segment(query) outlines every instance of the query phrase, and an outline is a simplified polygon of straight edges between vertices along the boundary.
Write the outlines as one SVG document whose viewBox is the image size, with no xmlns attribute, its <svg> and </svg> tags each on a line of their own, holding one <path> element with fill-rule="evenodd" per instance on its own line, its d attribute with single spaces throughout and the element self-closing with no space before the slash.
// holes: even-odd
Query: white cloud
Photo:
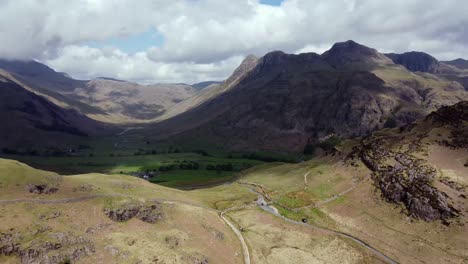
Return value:
<svg viewBox="0 0 468 264">
<path fill-rule="evenodd" d="M 168 0 L 79 0 L 73 1 L 51 0 L 0 0 L 0 57 L 14 59 L 39 59 L 49 63 L 60 71 L 67 71 L 73 76 L 88 78 L 105 75 L 111 77 L 154 82 L 170 80 L 179 82 L 226 77 L 235 67 L 234 62 L 240 57 L 249 54 L 262 55 L 271 50 L 283 50 L 287 52 L 322 51 L 335 42 L 351 39 L 386 52 L 400 52 L 412 50 L 426 51 L 440 59 L 449 59 L 468 56 L 468 3 L 464 0 L 314 0 L 286 0 L 278 7 L 259 4 L 259 0 L 182 0 L 178 1 Z M 126 54 L 122 51 L 90 48 L 84 45 L 88 42 L 103 40 L 111 37 L 128 36 L 147 31 L 150 27 L 156 29 L 164 38 L 163 45 L 135 54 Z"/>
<path fill-rule="evenodd" d="M 80 79 L 90 79 L 98 77 L 111 77 L 119 79 L 136 81 L 141 83 L 170 82 L 175 83 L 179 82 L 194 83 L 207 80 L 223 80 L 240 62 L 243 57 L 237 56 L 228 59 L 213 63 L 199 64 L 188 62 L 166 63 L 159 63 L 149 59 L 145 52 L 141 52 L 131 55 L 125 53 L 118 49 L 112 48 L 97 49 L 86 46 L 76 46 L 72 45 L 62 49 L 56 58 L 46 61 L 47 64 L 56 69 L 69 73 L 74 77 Z"/>
</svg>

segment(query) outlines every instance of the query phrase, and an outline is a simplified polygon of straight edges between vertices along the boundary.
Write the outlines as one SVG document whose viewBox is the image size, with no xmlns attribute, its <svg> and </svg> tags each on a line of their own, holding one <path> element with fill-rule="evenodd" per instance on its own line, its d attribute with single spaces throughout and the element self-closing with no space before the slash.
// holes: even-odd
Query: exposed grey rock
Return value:
<svg viewBox="0 0 468 264">
<path fill-rule="evenodd" d="M 163 213 L 162 205 L 157 202 L 153 202 L 148 204 L 132 203 L 127 203 L 119 206 L 115 208 L 104 208 L 104 213 L 112 220 L 118 222 L 124 222 L 129 220 L 134 217 L 136 217 L 141 220 L 145 222 L 151 223 L 155 223 L 159 220 L 163 218 L 164 214 Z"/>
<path fill-rule="evenodd" d="M 129 220 L 134 217 L 138 214 L 140 208 L 140 204 L 128 203 L 130 204 L 125 204 L 117 208 L 106 208 L 104 209 L 104 213 L 112 220 L 118 222 L 124 222 Z"/>
<path fill-rule="evenodd" d="M 460 211 L 456 209 L 450 204 L 448 196 L 444 193 L 431 186 L 436 176 L 436 170 L 428 165 L 422 160 L 408 154 L 399 152 L 395 153 L 387 150 L 385 142 L 381 140 L 371 140 L 363 145 L 359 155 L 364 164 L 373 172 L 372 176 L 376 185 L 382 193 L 382 196 L 386 201 L 396 203 L 403 203 L 411 216 L 422 219 L 426 221 L 431 221 L 440 219 L 445 220 L 459 215 Z"/>
<path fill-rule="evenodd" d="M 150 223 L 155 223 L 159 220 L 163 218 L 164 214 L 163 215 L 162 207 L 160 203 L 154 203 L 152 204 L 140 207 L 139 211 L 136 216 L 139 219 L 145 222 Z"/>
<path fill-rule="evenodd" d="M 22 244 L 22 236 L 18 233 L 0 233 L 0 254 L 9 256 L 14 255 L 18 256 L 21 260 L 21 264 L 58 264 L 63 262 L 66 260 L 74 261 L 86 256 L 92 255 L 95 251 L 94 244 L 89 240 L 83 237 L 74 235 L 69 233 L 51 233 L 47 234 L 46 239 L 35 238 L 35 239 L 26 243 Z"/>
<path fill-rule="evenodd" d="M 46 184 L 27 184 L 26 188 L 30 193 L 39 194 L 51 194 L 57 192 L 59 189 L 55 187 L 52 187 Z"/>
</svg>

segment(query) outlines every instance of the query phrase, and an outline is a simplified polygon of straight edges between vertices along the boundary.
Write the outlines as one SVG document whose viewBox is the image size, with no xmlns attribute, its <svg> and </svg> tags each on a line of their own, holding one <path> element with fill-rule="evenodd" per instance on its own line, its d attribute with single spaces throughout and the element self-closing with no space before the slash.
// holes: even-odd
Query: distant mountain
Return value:
<svg viewBox="0 0 468 264">
<path fill-rule="evenodd" d="M 37 61 L 12 61 L 0 59 L 0 69 L 2 69 L 9 73 L 22 83 L 35 90 L 62 104 L 62 106 L 76 109 L 85 114 L 104 114 L 103 112 L 79 101 L 67 94 L 72 92 L 77 88 L 86 86 L 87 81 L 71 79 L 66 73 L 57 72 L 49 67 Z"/>
<path fill-rule="evenodd" d="M 197 90 L 201 90 L 208 87 L 212 85 L 220 84 L 222 82 L 214 81 L 207 81 L 203 82 L 197 83 L 190 85 Z"/>
<path fill-rule="evenodd" d="M 155 125 L 151 131 L 152 135 L 172 135 L 172 140 L 189 141 L 204 141 L 233 149 L 246 150 L 265 150 L 299 152 L 307 145 L 334 134 L 343 137 L 363 136 L 383 127 L 407 124 L 444 105 L 450 105 L 467 98 L 467 94 L 459 83 L 425 73 L 412 73 L 405 68 L 392 62 L 389 58 L 373 49 L 364 46 L 352 41 L 335 44 L 331 49 L 323 54 L 307 53 L 296 55 L 276 51 L 267 54 L 261 58 L 247 58 L 229 79 L 209 92 L 211 96 L 205 96 L 170 118 Z"/>
<path fill-rule="evenodd" d="M 451 65 L 456 67 L 460 69 L 468 69 L 468 60 L 463 59 L 459 58 L 451 61 L 444 61 L 443 63 Z"/>
<path fill-rule="evenodd" d="M 2 124 L 0 131 L 0 147 L 7 148 L 17 151 L 27 151 L 48 148 L 56 148 L 65 149 L 70 146 L 77 146 L 79 142 L 84 140 L 91 136 L 95 136 L 105 134 L 112 130 L 109 126 L 97 122 L 81 114 L 75 110 L 69 109 L 65 109 L 49 101 L 46 96 L 41 95 L 23 84 L 7 72 L 0 71 L 0 117 Z"/>
<path fill-rule="evenodd" d="M 57 72 L 45 65 L 35 61 L 14 61 L 0 60 L 0 68 L 8 72 L 24 84 L 65 108 L 74 109 L 96 120 L 113 123 L 149 122 L 163 114 L 171 107 L 197 93 L 197 88 L 183 84 L 166 84 L 144 85 L 105 77 L 101 77 L 90 81 L 76 80 L 61 72 Z"/>
<path fill-rule="evenodd" d="M 88 115 L 98 120 L 115 123 L 148 122 L 162 115 L 170 108 L 180 102 L 196 94 L 197 90 L 190 86 L 185 84 L 165 84 L 143 85 L 135 83 L 107 78 L 99 78 L 88 82 L 85 86 L 75 89 L 71 95 L 81 102 L 100 110 L 106 114 L 96 115 Z"/>
<path fill-rule="evenodd" d="M 444 62 L 438 61 L 435 57 L 423 52 L 419 52 L 413 51 L 400 54 L 390 53 L 385 55 L 393 60 L 394 63 L 399 64 L 405 66 L 409 70 L 415 72 L 425 72 L 434 74 L 454 76 L 468 74 L 468 72 L 464 72 L 463 65 L 464 65 L 462 58 L 451 62 Z"/>
</svg>

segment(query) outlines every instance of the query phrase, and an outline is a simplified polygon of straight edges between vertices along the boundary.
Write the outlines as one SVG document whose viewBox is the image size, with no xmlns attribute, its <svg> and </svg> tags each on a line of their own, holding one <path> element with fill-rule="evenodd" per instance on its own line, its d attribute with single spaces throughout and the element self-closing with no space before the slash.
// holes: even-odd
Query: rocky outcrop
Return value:
<svg viewBox="0 0 468 264">
<path fill-rule="evenodd" d="M 20 250 L 20 246 L 19 241 L 21 240 L 21 236 L 19 233 L 15 232 L 16 233 L 10 232 L 12 233 L 0 233 L 0 255 L 10 256 L 11 255 L 18 254 Z"/>
<path fill-rule="evenodd" d="M 136 217 L 142 221 L 149 223 L 155 223 L 163 218 L 164 215 L 162 211 L 163 211 L 162 207 L 160 203 L 155 203 L 140 207 L 140 209 L 136 216 Z"/>
<path fill-rule="evenodd" d="M 444 106 L 427 116 L 426 121 L 431 121 L 434 125 L 438 126 L 442 126 L 450 129 L 450 139 L 442 142 L 445 145 L 455 148 L 468 148 L 468 101 L 463 101 L 451 106 Z"/>
<path fill-rule="evenodd" d="M 384 140 L 378 139 L 371 139 L 364 142 L 358 151 L 358 155 L 366 166 L 372 171 L 372 177 L 376 186 L 381 192 L 382 196 L 386 201 L 396 203 L 402 203 L 406 208 L 409 215 L 427 221 L 440 220 L 445 220 L 459 215 L 461 213 L 450 202 L 449 197 L 444 193 L 433 187 L 432 184 L 436 176 L 436 170 L 427 164 L 422 160 L 415 157 L 408 153 L 393 151 L 389 150 L 388 144 Z"/>
<path fill-rule="evenodd" d="M 45 234 L 45 236 L 41 238 L 35 238 L 31 241 L 24 241 L 23 237 L 20 233 L 11 231 L 13 232 L 7 233 L 0 233 L 0 255 L 12 256 L 16 256 L 20 258 L 22 264 L 34 264 L 41 263 L 54 264 L 63 263 L 67 261 L 73 262 L 79 259 L 92 254 L 95 252 L 94 244 L 88 239 L 84 237 L 62 232 Z"/>
<path fill-rule="evenodd" d="M 55 187 L 50 186 L 47 184 L 27 184 L 25 189 L 31 193 L 38 194 L 49 194 L 56 193 L 59 189 Z"/>
<path fill-rule="evenodd" d="M 112 220 L 118 222 L 124 222 L 129 220 L 135 217 L 145 222 L 150 223 L 155 223 L 160 220 L 164 217 L 163 209 L 161 204 L 157 202 L 152 202 L 147 204 L 135 203 L 127 203 L 120 205 L 116 207 L 109 208 L 104 208 L 104 213 Z"/>
</svg>

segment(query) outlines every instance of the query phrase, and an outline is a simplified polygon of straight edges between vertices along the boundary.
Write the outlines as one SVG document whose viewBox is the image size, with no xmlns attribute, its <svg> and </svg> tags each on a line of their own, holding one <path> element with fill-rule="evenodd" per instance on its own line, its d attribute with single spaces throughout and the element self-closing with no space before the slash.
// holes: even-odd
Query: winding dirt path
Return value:
<svg viewBox="0 0 468 264">
<path fill-rule="evenodd" d="M 116 134 L 117 136 L 121 136 L 128 132 L 132 130 L 141 129 L 145 128 L 143 127 L 130 127 L 126 128 L 122 131 L 121 132 Z"/>
<path fill-rule="evenodd" d="M 233 210 L 228 210 L 220 213 L 220 217 L 231 229 L 236 235 L 238 238 L 242 246 L 242 248 L 244 259 L 244 264 L 250 264 L 250 255 L 248 247 L 242 234 L 224 215 L 227 211 L 231 211 Z"/>
<path fill-rule="evenodd" d="M 96 194 L 94 195 L 90 195 L 77 197 L 58 199 L 51 200 L 41 199 L 28 199 L 24 198 L 22 199 L 4 200 L 0 200 L 0 205 L 4 205 L 20 203 L 46 204 L 60 204 L 73 203 L 85 201 L 99 198 L 112 197 L 121 197 L 125 195 L 115 194 Z"/>
<path fill-rule="evenodd" d="M 351 235 L 338 231 L 332 229 L 326 228 L 311 224 L 297 221 L 287 218 L 277 212 L 279 211 L 275 208 L 267 204 L 259 204 L 259 207 L 265 211 L 279 217 L 285 221 L 292 224 L 299 225 L 306 227 L 311 228 L 327 233 L 350 239 L 359 244 L 365 248 L 370 251 L 384 261 L 391 264 L 397 264 L 399 263 L 386 255 L 382 252 L 360 239 Z M 259 200 L 265 200 L 262 194 L 252 189 L 250 190 L 254 191 L 259 196 Z"/>
<path fill-rule="evenodd" d="M 232 230 L 239 240 L 241 244 L 244 258 L 244 264 L 250 264 L 250 255 L 248 247 L 242 234 L 224 215 L 225 213 L 236 210 L 242 210 L 252 205 L 230 208 L 222 211 L 188 202 L 178 200 L 174 200 L 154 198 L 150 200 L 152 201 L 176 204 L 181 204 L 189 206 L 203 209 L 218 213 L 221 220 L 228 225 L 231 230 Z M 25 198 L 21 199 L 4 200 L 0 200 L 0 205 L 5 205 L 21 203 L 44 204 L 64 204 L 73 203 L 91 200 L 100 198 L 117 197 L 129 197 L 128 195 L 114 194 L 95 194 L 93 195 L 89 195 L 77 197 L 58 199 L 29 199 Z"/>
</svg>

